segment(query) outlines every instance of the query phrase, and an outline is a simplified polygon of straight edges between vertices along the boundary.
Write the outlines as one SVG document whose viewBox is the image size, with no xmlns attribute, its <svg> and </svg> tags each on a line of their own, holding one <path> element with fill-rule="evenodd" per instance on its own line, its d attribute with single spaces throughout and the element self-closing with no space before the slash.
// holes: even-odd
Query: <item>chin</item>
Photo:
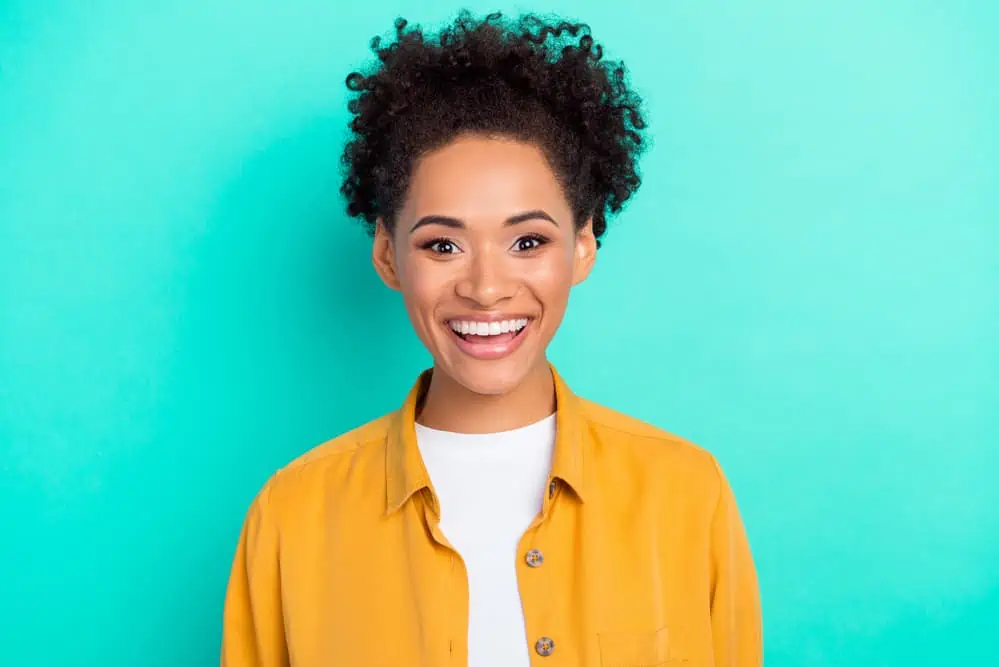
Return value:
<svg viewBox="0 0 999 667">
<path fill-rule="evenodd" d="M 462 360 L 457 363 L 440 364 L 442 370 L 455 382 L 470 392 L 485 396 L 497 396 L 510 393 L 523 383 L 530 374 L 534 364 L 512 359 L 503 359 L 494 361 Z"/>
</svg>

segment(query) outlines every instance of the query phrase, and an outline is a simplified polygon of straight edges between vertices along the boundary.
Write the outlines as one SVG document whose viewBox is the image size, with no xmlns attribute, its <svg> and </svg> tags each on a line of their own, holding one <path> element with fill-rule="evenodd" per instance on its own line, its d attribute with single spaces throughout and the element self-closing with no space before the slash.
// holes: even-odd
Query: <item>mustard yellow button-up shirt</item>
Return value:
<svg viewBox="0 0 999 667">
<path fill-rule="evenodd" d="M 574 395 L 552 367 L 556 390 L 556 440 L 548 487 L 541 510 L 520 541 L 516 570 L 533 665 L 540 667 L 649 667 L 662 665 L 756 667 L 762 664 L 761 614 L 755 567 L 732 492 L 713 456 L 677 436 Z M 320 445 L 274 475 L 251 504 L 239 541 L 225 602 L 221 665 L 225 667 L 466 667 L 469 596 L 463 561 L 439 529 L 439 503 L 415 442 L 415 409 L 431 377 L 429 369 L 418 378 L 401 409 Z"/>
</svg>

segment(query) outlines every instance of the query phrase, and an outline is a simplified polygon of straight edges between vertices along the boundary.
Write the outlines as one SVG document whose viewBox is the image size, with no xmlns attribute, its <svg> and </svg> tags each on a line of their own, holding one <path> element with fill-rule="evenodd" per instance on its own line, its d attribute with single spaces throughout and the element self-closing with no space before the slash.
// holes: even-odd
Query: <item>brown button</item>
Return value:
<svg viewBox="0 0 999 667">
<path fill-rule="evenodd" d="M 535 647 L 536 651 L 540 656 L 546 657 L 549 656 L 553 653 L 555 645 L 553 640 L 548 637 L 542 637 L 536 641 Z"/>
<path fill-rule="evenodd" d="M 530 567 L 535 568 L 540 567 L 544 561 L 544 555 L 539 549 L 533 549 L 527 552 L 525 560 Z"/>
<path fill-rule="evenodd" d="M 548 492 L 549 498 L 553 498 L 556 488 L 556 481 L 552 480 L 549 485 Z"/>
</svg>

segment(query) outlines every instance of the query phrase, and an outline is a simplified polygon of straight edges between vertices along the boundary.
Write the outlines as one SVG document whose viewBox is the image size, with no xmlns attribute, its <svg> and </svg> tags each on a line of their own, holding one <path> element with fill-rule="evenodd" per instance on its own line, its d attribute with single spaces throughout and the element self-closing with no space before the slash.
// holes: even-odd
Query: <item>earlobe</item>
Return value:
<svg viewBox="0 0 999 667">
<path fill-rule="evenodd" d="M 573 273 L 573 285 L 579 284 L 588 277 L 595 262 L 596 256 L 596 239 L 592 227 L 592 217 L 576 233 Z"/>
<path fill-rule="evenodd" d="M 388 287 L 398 291 L 401 287 L 396 268 L 394 246 L 392 236 L 381 218 L 376 221 L 375 234 L 372 247 L 372 263 L 379 276 Z"/>
</svg>

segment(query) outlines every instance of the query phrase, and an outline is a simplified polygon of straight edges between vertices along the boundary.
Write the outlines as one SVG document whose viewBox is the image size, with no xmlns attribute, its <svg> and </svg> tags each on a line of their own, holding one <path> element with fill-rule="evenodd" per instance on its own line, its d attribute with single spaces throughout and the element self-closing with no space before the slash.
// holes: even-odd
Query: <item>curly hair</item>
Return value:
<svg viewBox="0 0 999 667">
<path fill-rule="evenodd" d="M 570 203 L 577 228 L 591 218 L 598 248 L 608 215 L 618 213 L 641 183 L 636 161 L 644 146 L 641 131 L 646 127 L 639 96 L 627 86 L 625 67 L 619 62 L 603 60 L 603 48 L 594 42 L 587 24 L 545 20 L 531 13 L 511 22 L 495 12 L 478 21 L 466 10 L 433 37 L 399 17 L 395 23 L 395 41 L 384 46 L 380 37 L 371 39 L 371 49 L 379 61 L 371 73 L 352 72 L 345 81 L 349 90 L 358 94 L 348 102 L 351 135 L 340 158 L 346 173 L 341 187 L 350 217 L 361 217 L 372 234 L 380 217 L 391 232 L 416 160 L 463 134 L 506 137 L 533 143 L 543 151 Z"/>
</svg>

